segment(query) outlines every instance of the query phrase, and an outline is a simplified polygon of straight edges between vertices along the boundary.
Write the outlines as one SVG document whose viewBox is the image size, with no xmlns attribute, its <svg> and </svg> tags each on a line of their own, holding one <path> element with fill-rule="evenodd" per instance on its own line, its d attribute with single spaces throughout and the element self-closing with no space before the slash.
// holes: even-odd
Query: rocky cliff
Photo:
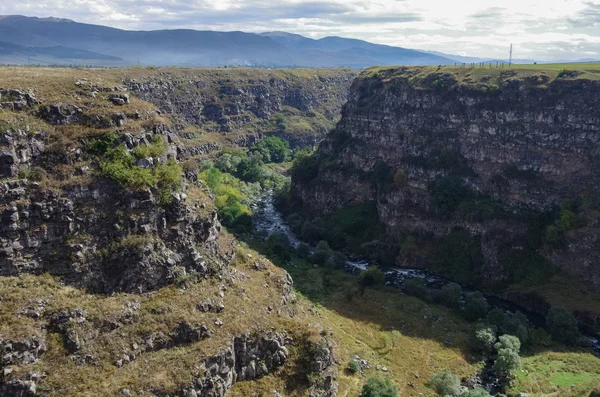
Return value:
<svg viewBox="0 0 600 397">
<path fill-rule="evenodd" d="M 321 145 L 314 159 L 296 174 L 292 189 L 305 212 L 316 214 L 332 212 L 352 204 L 375 201 L 380 218 L 392 238 L 421 242 L 421 248 L 400 250 L 398 265 L 462 268 L 480 281 L 502 283 L 518 278 L 519 268 L 553 265 L 596 289 L 600 288 L 600 221 L 597 202 L 600 152 L 599 80 L 596 73 L 531 70 L 433 68 L 385 68 L 365 70 L 354 82 L 340 122 Z M 466 230 L 476 248 L 461 259 L 449 252 L 459 250 L 452 241 L 460 240 L 460 230 Z M 441 247 L 447 252 L 431 257 L 435 247 Z"/>
<path fill-rule="evenodd" d="M 248 127 L 259 121 L 268 124 L 274 113 L 287 107 L 298 110 L 297 121 L 320 116 L 332 123 L 339 111 L 349 72 L 324 72 L 324 76 L 309 76 L 310 88 L 273 77 L 271 72 L 237 70 L 255 87 L 223 85 L 205 76 L 219 76 L 221 71 L 202 71 L 192 78 L 189 71 L 123 70 L 85 71 L 4 68 L 0 72 L 0 130 L 0 394 L 4 396 L 63 395 L 149 395 L 222 396 L 237 382 L 291 373 L 305 380 L 294 386 L 313 396 L 333 396 L 336 392 L 333 346 L 314 314 L 293 295 L 291 277 L 254 252 L 243 248 L 221 227 L 210 190 L 198 179 L 197 156 L 217 148 L 235 146 L 237 141 L 219 141 L 219 137 L 237 128 L 250 128 L 257 140 L 266 132 Z M 212 116 L 219 112 L 236 127 L 209 131 L 204 122 L 230 125 Z M 217 142 L 204 151 L 197 149 L 210 134 Z M 306 132 L 316 139 L 323 131 L 310 128 Z M 245 134 L 237 133 L 238 144 L 243 144 Z M 156 101 L 158 108 L 135 95 Z"/>
</svg>

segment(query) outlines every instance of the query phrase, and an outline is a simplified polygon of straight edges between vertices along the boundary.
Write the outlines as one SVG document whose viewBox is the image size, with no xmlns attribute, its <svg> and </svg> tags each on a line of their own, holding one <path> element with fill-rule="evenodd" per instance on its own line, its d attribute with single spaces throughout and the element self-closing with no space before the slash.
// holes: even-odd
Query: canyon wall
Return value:
<svg viewBox="0 0 600 397">
<path fill-rule="evenodd" d="M 366 70 L 354 82 L 340 122 L 321 145 L 314 158 L 301 178 L 294 178 L 292 192 L 306 213 L 321 215 L 353 204 L 376 201 L 379 216 L 391 237 L 421 236 L 437 242 L 457 228 L 466 229 L 476 240 L 482 258 L 471 269 L 481 281 L 500 282 L 510 277 L 509 259 L 524 250 L 540 255 L 550 263 L 596 288 L 600 288 L 600 221 L 597 202 L 600 156 L 600 82 L 594 74 L 561 73 L 530 70 L 434 68 L 384 68 Z M 402 266 L 429 263 L 401 252 L 398 261 Z"/>
</svg>

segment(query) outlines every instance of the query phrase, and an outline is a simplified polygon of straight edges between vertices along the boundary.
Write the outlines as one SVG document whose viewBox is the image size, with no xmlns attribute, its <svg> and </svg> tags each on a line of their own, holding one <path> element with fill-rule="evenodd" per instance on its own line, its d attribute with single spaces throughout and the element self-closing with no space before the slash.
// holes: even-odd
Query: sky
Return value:
<svg viewBox="0 0 600 397">
<path fill-rule="evenodd" d="M 316 38 L 332 35 L 366 40 L 375 43 L 479 57 L 507 58 L 510 44 L 514 45 L 514 58 L 545 60 L 600 58 L 600 0 L 453 0 L 377 0 L 373 1 L 361 0 L 212 0 L 1 0 L 0 15 L 20 14 L 29 16 L 69 18 L 76 21 L 133 30 L 173 29 L 186 28 L 205 30 L 260 32 L 279 30 Z"/>
</svg>

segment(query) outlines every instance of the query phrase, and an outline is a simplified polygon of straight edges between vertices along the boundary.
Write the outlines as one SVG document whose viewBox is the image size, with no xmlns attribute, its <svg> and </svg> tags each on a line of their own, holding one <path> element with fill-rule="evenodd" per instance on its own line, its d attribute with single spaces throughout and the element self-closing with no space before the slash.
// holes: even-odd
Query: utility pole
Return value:
<svg viewBox="0 0 600 397">
<path fill-rule="evenodd" d="M 512 63 L 513 46 L 512 42 L 510 45 L 509 58 L 509 68 L 511 67 Z"/>
</svg>

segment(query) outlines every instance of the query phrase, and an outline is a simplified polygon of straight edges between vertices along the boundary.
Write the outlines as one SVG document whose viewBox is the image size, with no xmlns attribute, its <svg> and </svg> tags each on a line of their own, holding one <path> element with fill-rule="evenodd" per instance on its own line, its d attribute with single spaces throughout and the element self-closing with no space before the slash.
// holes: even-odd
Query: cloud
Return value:
<svg viewBox="0 0 600 397">
<path fill-rule="evenodd" d="M 81 22 L 100 24 L 126 29 L 144 30 L 165 29 L 233 30 L 253 32 L 283 30 L 314 38 L 335 35 L 372 41 L 383 44 L 495 58 L 506 58 L 509 44 L 514 42 L 515 52 L 520 58 L 556 59 L 563 54 L 571 54 L 575 57 L 588 57 L 595 52 L 600 36 L 600 0 L 464 0 L 459 3 L 442 0 L 308 0 L 38 0 L 20 0 L 16 1 L 0 1 L 0 14 L 20 14 L 43 17 L 52 16 L 72 19 Z"/>
</svg>

